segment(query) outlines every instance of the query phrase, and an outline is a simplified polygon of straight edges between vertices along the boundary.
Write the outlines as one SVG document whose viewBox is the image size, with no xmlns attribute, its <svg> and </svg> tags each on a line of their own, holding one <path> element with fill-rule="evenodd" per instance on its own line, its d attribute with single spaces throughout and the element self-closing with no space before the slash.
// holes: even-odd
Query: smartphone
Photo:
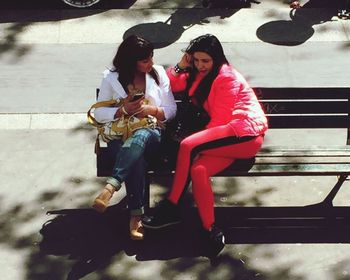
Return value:
<svg viewBox="0 0 350 280">
<path fill-rule="evenodd" d="M 137 100 L 138 100 L 144 96 L 144 93 L 142 92 L 138 93 L 136 93 L 131 100 L 133 102 Z"/>
</svg>

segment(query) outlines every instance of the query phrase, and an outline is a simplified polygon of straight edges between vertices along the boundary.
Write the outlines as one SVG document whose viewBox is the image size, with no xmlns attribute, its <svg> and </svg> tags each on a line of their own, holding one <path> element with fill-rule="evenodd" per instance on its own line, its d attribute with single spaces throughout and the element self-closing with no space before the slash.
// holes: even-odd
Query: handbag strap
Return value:
<svg viewBox="0 0 350 280">
<path fill-rule="evenodd" d="M 93 125 L 98 127 L 104 124 L 97 122 L 95 118 L 93 117 L 91 113 L 92 109 L 95 109 L 101 107 L 121 107 L 123 104 L 124 103 L 122 99 L 119 99 L 115 100 L 101 101 L 96 103 L 91 106 L 87 113 L 88 122 Z"/>
</svg>

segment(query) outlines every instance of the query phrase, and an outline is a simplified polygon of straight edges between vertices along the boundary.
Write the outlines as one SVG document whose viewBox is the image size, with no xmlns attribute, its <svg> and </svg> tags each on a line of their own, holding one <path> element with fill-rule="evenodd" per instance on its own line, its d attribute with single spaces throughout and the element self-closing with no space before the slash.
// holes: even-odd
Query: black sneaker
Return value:
<svg viewBox="0 0 350 280">
<path fill-rule="evenodd" d="M 214 258 L 218 256 L 219 254 L 223 249 L 225 245 L 225 238 L 223 232 L 218 228 L 214 225 L 213 224 L 211 231 L 205 231 L 205 238 L 207 250 L 206 251 L 206 255 L 210 258 Z"/>
<path fill-rule="evenodd" d="M 142 219 L 142 223 L 145 228 L 156 229 L 163 228 L 172 225 L 180 223 L 181 221 L 180 212 L 179 214 L 178 206 L 170 202 L 170 201 L 166 199 L 162 201 L 155 207 L 155 212 L 154 216 L 146 216 Z"/>
</svg>

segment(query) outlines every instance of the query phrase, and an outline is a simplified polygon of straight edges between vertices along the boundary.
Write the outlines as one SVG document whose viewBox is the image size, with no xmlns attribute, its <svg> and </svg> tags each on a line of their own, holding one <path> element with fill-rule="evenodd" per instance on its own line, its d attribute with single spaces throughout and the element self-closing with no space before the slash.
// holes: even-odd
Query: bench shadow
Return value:
<svg viewBox="0 0 350 280">
<path fill-rule="evenodd" d="M 260 26 L 256 31 L 256 35 L 261 41 L 272 44 L 290 46 L 296 46 L 304 43 L 314 35 L 315 31 L 313 27 L 315 25 L 324 23 L 328 21 L 331 21 L 333 16 L 337 15 L 337 4 L 327 1 L 311 0 L 298 9 L 292 9 L 289 14 L 290 20 L 279 20 L 268 22 Z"/>
<path fill-rule="evenodd" d="M 330 207 L 320 204 L 317 205 L 290 207 L 244 207 L 216 208 L 217 223 L 221 225 L 226 234 L 227 243 L 232 244 L 291 243 L 350 243 L 350 207 Z"/>
<path fill-rule="evenodd" d="M 67 256 L 71 260 L 75 260 L 67 279 L 79 279 L 99 269 L 107 267 L 111 262 L 114 256 L 120 254 L 125 254 L 129 256 L 134 256 L 138 261 L 149 260 L 167 260 L 182 257 L 195 257 L 203 255 L 201 251 L 201 245 L 198 239 L 198 227 L 189 226 L 186 221 L 175 229 L 173 228 L 160 231 L 151 231 L 145 233 L 146 239 L 142 242 L 130 240 L 128 230 L 129 214 L 124 199 L 119 203 L 108 208 L 105 213 L 101 214 L 91 209 L 65 209 L 49 211 L 47 215 L 55 215 L 51 219 L 44 223 L 40 231 L 42 238 L 39 247 L 41 255 Z"/>
<path fill-rule="evenodd" d="M 67 209 L 48 211 L 48 215 L 56 215 L 43 225 L 40 231 L 42 239 L 39 245 L 41 255 L 67 256 L 71 260 L 75 261 L 68 275 L 68 280 L 79 279 L 99 269 L 103 269 L 109 265 L 115 255 L 122 254 L 135 257 L 138 261 L 157 260 L 167 260 L 179 258 L 192 258 L 205 256 L 203 241 L 199 238 L 201 228 L 196 208 L 185 208 L 186 214 L 182 223 L 167 229 L 146 231 L 144 241 L 140 242 L 130 240 L 128 233 L 128 222 L 129 218 L 125 200 L 108 208 L 105 213 L 101 214 L 91 209 Z M 350 207 L 341 207 L 323 208 L 319 206 L 310 206 L 306 207 L 216 207 L 217 224 L 224 230 L 227 244 L 290 243 L 350 243 L 350 237 Z M 218 258 L 215 262 L 220 262 L 220 258 L 224 259 L 225 255 Z"/>
<path fill-rule="evenodd" d="M 187 9 L 177 9 L 168 19 L 163 22 L 142 23 L 134 26 L 125 31 L 123 38 L 124 39 L 133 34 L 145 38 L 154 44 L 155 48 L 163 48 L 170 45 L 178 40 L 185 31 L 196 25 L 202 25 L 210 23 L 209 18 L 218 16 L 222 19 L 230 17 L 240 9 L 209 9 L 199 8 L 195 6 L 195 7 Z"/>
</svg>

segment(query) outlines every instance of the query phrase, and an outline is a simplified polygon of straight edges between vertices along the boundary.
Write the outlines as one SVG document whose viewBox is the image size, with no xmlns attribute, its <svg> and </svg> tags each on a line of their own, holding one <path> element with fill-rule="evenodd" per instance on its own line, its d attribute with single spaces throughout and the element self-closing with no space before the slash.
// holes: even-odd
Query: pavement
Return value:
<svg viewBox="0 0 350 280">
<path fill-rule="evenodd" d="M 350 67 L 350 21 L 335 18 L 331 7 L 320 8 L 301 1 L 307 7 L 292 14 L 285 1 L 267 0 L 243 9 L 201 9 L 199 1 L 141 1 L 107 1 L 96 8 L 85 10 L 67 8 L 59 2 L 33 1 L 32 6 L 14 1 L 4 5 L 0 12 L 0 124 L 0 175 L 3 183 L 0 189 L 0 263 L 3 280 L 57 280 L 70 279 L 99 280 L 122 279 L 256 279 L 339 280 L 350 279 L 349 229 L 346 224 L 341 227 L 312 224 L 306 227 L 289 220 L 284 227 L 262 227 L 250 228 L 221 224 L 228 233 L 228 244 L 219 259 L 213 262 L 204 257 L 198 238 L 198 218 L 195 211 L 190 212 L 182 225 L 173 230 L 148 234 L 147 241 L 140 243 L 131 242 L 127 236 L 127 217 L 124 200 L 124 191 L 118 193 L 106 214 L 98 215 L 88 208 L 104 183 L 104 178 L 97 178 L 93 150 L 95 131 L 86 124 L 86 111 L 95 100 L 95 88 L 99 86 L 102 71 L 109 66 L 117 46 L 127 34 L 135 32 L 152 40 L 156 46 L 155 59 L 157 64 L 168 65 L 175 63 L 189 40 L 204 33 L 213 33 L 222 41 L 228 58 L 247 78 L 252 86 L 291 87 L 348 87 Z M 228 205 L 258 207 L 275 211 L 293 211 L 321 201 L 335 183 L 335 177 L 296 177 L 270 178 L 214 178 L 215 198 L 219 222 L 238 213 Z M 340 130 L 270 131 L 266 142 L 290 145 L 302 145 L 306 142 L 334 145 L 345 143 L 346 131 Z M 349 182 L 346 182 L 333 203 L 338 207 L 348 207 L 350 198 Z M 171 182 L 155 181 L 152 186 L 152 205 L 162 197 Z"/>
</svg>

